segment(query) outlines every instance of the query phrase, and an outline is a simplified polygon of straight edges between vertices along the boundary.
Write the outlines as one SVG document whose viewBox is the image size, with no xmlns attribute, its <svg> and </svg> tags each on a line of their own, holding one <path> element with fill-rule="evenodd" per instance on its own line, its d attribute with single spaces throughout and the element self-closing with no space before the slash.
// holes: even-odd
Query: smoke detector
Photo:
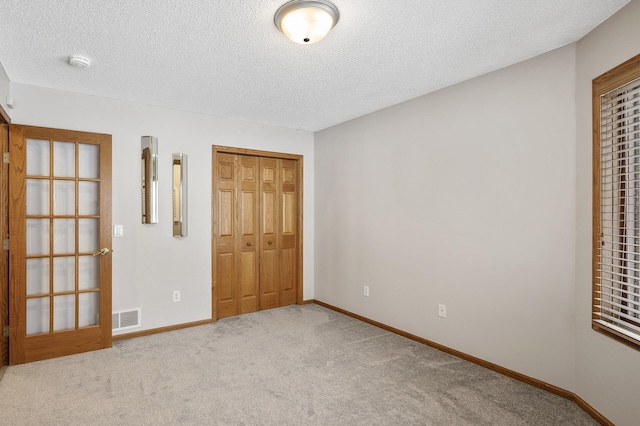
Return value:
<svg viewBox="0 0 640 426">
<path fill-rule="evenodd" d="M 79 68 L 86 68 L 90 67 L 92 61 L 88 58 L 80 55 L 71 55 L 70 57 L 69 55 L 68 63 L 72 66 Z"/>
</svg>

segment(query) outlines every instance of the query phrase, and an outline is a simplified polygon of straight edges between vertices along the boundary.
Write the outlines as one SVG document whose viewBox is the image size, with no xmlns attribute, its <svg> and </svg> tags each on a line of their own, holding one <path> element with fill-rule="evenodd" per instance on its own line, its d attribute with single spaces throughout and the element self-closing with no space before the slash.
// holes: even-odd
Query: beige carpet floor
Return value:
<svg viewBox="0 0 640 426">
<path fill-rule="evenodd" d="M 598 424 L 572 402 L 346 316 L 313 304 L 275 309 L 221 320 L 213 324 L 117 342 L 110 349 L 23 365 L 9 367 L 0 383 L 0 425 L 299 425 L 591 425 Z"/>
</svg>

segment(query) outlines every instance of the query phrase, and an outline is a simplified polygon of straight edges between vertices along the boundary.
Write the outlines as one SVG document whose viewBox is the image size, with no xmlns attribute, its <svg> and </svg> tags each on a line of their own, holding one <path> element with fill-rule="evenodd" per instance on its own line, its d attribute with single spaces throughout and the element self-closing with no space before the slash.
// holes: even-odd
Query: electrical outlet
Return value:
<svg viewBox="0 0 640 426">
<path fill-rule="evenodd" d="M 438 316 L 444 318 L 446 318 L 446 305 L 440 304 L 438 306 Z"/>
<path fill-rule="evenodd" d="M 181 295 L 180 291 L 173 291 L 173 302 L 180 302 L 181 300 Z"/>
<path fill-rule="evenodd" d="M 366 297 L 370 296 L 369 295 L 369 286 L 366 286 L 365 284 L 363 291 L 363 295 Z"/>
</svg>

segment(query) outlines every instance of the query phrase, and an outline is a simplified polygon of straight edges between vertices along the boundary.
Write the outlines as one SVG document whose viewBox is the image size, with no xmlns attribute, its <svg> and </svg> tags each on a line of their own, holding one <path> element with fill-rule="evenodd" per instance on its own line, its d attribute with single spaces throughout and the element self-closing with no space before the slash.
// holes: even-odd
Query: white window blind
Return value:
<svg viewBox="0 0 640 426">
<path fill-rule="evenodd" d="M 595 253 L 595 264 L 593 322 L 623 337 L 640 344 L 640 78 L 600 96 L 600 135 L 600 177 L 599 246 Z"/>
</svg>

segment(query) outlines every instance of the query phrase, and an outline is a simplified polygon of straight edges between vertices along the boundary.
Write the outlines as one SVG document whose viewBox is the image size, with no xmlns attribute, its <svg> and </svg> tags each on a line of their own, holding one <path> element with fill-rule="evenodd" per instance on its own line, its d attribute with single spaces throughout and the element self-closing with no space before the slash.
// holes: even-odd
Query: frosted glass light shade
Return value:
<svg viewBox="0 0 640 426">
<path fill-rule="evenodd" d="M 283 5 L 276 13 L 274 19 L 276 27 L 282 31 L 289 39 L 299 44 L 311 44 L 323 39 L 326 35 L 335 25 L 339 18 L 339 13 L 336 7 L 329 2 L 323 1 L 294 0 Z"/>
</svg>

